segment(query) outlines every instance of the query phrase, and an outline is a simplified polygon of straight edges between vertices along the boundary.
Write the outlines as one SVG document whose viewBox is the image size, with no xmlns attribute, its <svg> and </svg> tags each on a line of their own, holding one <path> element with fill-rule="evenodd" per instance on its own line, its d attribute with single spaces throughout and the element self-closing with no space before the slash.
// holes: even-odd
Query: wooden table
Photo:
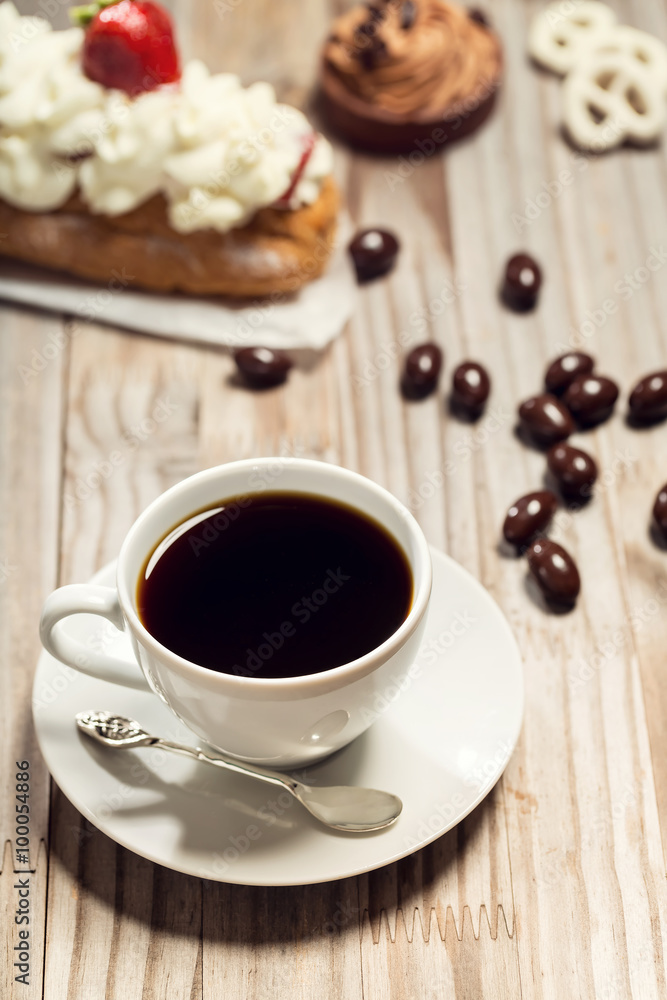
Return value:
<svg viewBox="0 0 667 1000">
<path fill-rule="evenodd" d="M 545 364 L 566 344 L 586 344 L 626 393 L 638 376 L 667 364 L 667 156 L 665 148 L 578 161 L 558 133 L 559 83 L 529 66 L 525 57 L 526 26 L 536 3 L 494 0 L 491 13 L 505 41 L 508 67 L 502 102 L 490 123 L 466 143 L 396 176 L 397 161 L 375 161 L 337 148 L 337 173 L 355 223 L 390 225 L 404 242 L 400 263 L 392 277 L 363 288 L 350 326 L 311 372 L 295 371 L 287 386 L 258 396 L 229 384 L 231 361 L 221 353 L 8 307 L 2 307 L 0 557 L 2 728 L 2 924 L 8 957 L 18 940 L 14 862 L 14 761 L 31 761 L 30 986 L 12 982 L 11 960 L 4 966 L 2 997 L 48 1000 L 270 998 L 497 998 L 615 1000 L 665 998 L 665 873 L 660 831 L 667 825 L 667 556 L 648 537 L 653 496 L 667 478 L 667 426 L 636 432 L 624 421 L 625 395 L 613 420 L 580 438 L 600 464 L 601 481 L 593 503 L 574 515 L 562 512 L 554 534 L 575 555 L 583 575 L 583 594 L 573 614 L 548 615 L 525 583 L 526 564 L 498 552 L 499 527 L 509 502 L 543 483 L 544 455 L 521 445 L 514 433 L 516 403 L 539 389 Z M 113 557 L 134 517 L 165 488 L 201 468 L 241 457 L 284 453 L 311 456 L 359 470 L 410 502 L 430 542 L 448 552 L 488 587 L 515 629 L 525 661 L 526 713 L 520 745 L 495 791 L 468 819 L 425 850 L 383 870 L 337 883 L 293 889 L 245 888 L 197 880 L 153 865 L 118 846 L 87 824 L 50 780 L 35 743 L 30 713 L 31 682 L 39 650 L 37 623 L 42 600 L 55 585 L 84 580 Z M 320 0 L 176 0 L 182 50 L 251 79 L 270 79 L 287 100 L 305 104 L 313 81 L 317 47 L 337 6 Z M 448 383 L 455 362 L 470 357 L 485 361 L 493 374 L 492 418 L 470 427 L 451 418 L 439 397 L 406 405 L 397 392 L 397 362 L 387 363 L 403 330 L 415 341 L 433 336 L 446 350 Z M 519 317 L 500 308 L 495 294 L 504 259 L 522 247 L 537 255 L 547 275 L 538 311 Z M 616 0 L 622 19 L 667 39 L 665 0 Z M 117 449 L 124 459 L 85 500 L 76 499 L 76 485 Z M 172 414 L 146 434 L 140 429 L 160 400 L 170 400 Z M 450 459 L 454 465 L 435 490 L 423 488 Z M 663 255 L 661 270 L 644 269 L 653 248 Z M 572 177 L 559 194 L 552 182 L 569 169 Z"/>
</svg>

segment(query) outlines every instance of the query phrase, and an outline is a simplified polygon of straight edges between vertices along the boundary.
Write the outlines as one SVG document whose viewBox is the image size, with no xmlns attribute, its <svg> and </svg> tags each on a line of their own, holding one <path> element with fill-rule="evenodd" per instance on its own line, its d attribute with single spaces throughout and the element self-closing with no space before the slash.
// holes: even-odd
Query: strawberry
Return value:
<svg viewBox="0 0 667 1000">
<path fill-rule="evenodd" d="M 297 186 L 303 175 L 304 171 L 314 149 L 316 138 L 315 133 L 312 132 L 302 137 L 302 145 L 303 151 L 298 165 L 293 175 L 289 186 L 285 193 L 274 203 L 278 207 L 288 207 L 293 194 Z"/>
<path fill-rule="evenodd" d="M 88 77 L 106 87 L 120 89 L 132 96 L 178 80 L 180 76 L 179 57 L 174 43 L 172 22 L 168 12 L 152 0 L 122 0 L 110 3 L 106 0 L 73 10 L 73 20 L 86 28 L 83 50 L 83 69 Z"/>
</svg>

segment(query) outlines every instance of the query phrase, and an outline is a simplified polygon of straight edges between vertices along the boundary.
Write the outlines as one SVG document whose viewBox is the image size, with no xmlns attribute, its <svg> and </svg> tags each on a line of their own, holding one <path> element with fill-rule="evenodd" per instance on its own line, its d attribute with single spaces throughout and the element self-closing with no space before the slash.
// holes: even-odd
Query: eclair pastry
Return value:
<svg viewBox="0 0 667 1000">
<path fill-rule="evenodd" d="M 483 122 L 491 111 L 501 79 L 503 61 L 500 41 L 481 16 L 443 0 L 374 0 L 349 10 L 334 22 L 322 53 L 320 88 L 321 107 L 329 125 L 353 146 L 379 153 L 407 153 L 418 150 L 427 155 L 466 135 Z"/>
<path fill-rule="evenodd" d="M 54 32 L 42 18 L 20 16 L 10 1 L 0 2 L 0 233 L 0 255 L 106 282 L 112 271 L 124 269 L 133 286 L 151 290 L 234 296 L 256 296 L 293 292 L 323 271 L 334 241 L 338 201 L 329 142 L 315 132 L 299 110 L 277 103 L 271 86 L 259 82 L 244 89 L 232 74 L 212 74 L 196 59 L 179 68 L 167 13 L 151 0 L 102 1 L 90 25 Z M 147 25 L 142 46 L 134 43 L 126 26 L 141 17 Z"/>
</svg>

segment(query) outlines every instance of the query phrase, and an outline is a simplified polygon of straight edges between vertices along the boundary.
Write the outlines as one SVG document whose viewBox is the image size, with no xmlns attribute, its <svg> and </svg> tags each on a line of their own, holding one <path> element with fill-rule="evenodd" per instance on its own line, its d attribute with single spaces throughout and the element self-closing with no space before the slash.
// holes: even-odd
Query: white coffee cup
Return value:
<svg viewBox="0 0 667 1000">
<path fill-rule="evenodd" d="M 319 461 L 285 458 L 262 458 L 231 463 L 205 470 L 172 487 L 153 502 L 133 524 L 120 550 L 115 588 L 92 585 L 70 585 L 54 591 L 45 602 L 40 627 L 41 642 L 50 654 L 84 673 L 133 688 L 149 686 L 190 729 L 211 746 L 242 759 L 278 766 L 295 766 L 314 761 L 342 747 L 362 733 L 410 682 L 408 674 L 418 652 L 425 625 L 432 580 L 430 552 L 422 531 L 408 510 L 386 490 L 356 473 Z M 276 679 L 220 673 L 188 661 L 159 643 L 141 623 L 136 606 L 136 588 L 146 560 L 160 540 L 193 512 L 216 507 L 227 498 L 261 494 L 266 490 L 315 494 L 344 503 L 377 520 L 404 550 L 413 576 L 413 597 L 408 616 L 396 631 L 376 649 L 352 662 L 314 674 Z M 79 613 L 101 615 L 128 634 L 139 666 L 82 645 L 59 622 Z M 123 712 L 120 704 L 84 706 Z"/>
</svg>

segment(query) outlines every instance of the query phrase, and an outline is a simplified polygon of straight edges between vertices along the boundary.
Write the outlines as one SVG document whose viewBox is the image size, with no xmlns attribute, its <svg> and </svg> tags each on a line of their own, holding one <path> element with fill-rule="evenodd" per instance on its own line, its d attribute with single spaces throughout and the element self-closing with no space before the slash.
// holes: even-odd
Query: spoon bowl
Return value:
<svg viewBox="0 0 667 1000">
<path fill-rule="evenodd" d="M 107 712 L 89 711 L 76 715 L 76 723 L 79 730 L 107 747 L 125 749 L 147 746 L 155 746 L 242 774 L 248 775 L 285 788 L 319 821 L 330 828 L 349 833 L 370 832 L 383 829 L 394 823 L 402 811 L 402 802 L 396 795 L 379 790 L 347 786 L 331 786 L 315 787 L 307 785 L 288 775 L 220 754 L 215 754 L 155 736 L 145 730 L 134 720 Z"/>
<path fill-rule="evenodd" d="M 393 824 L 402 811 L 402 802 L 396 795 L 379 790 L 349 786 L 333 786 L 315 787 L 303 786 L 296 797 L 316 818 L 326 825 L 345 832 L 364 832 L 383 829 Z"/>
</svg>

